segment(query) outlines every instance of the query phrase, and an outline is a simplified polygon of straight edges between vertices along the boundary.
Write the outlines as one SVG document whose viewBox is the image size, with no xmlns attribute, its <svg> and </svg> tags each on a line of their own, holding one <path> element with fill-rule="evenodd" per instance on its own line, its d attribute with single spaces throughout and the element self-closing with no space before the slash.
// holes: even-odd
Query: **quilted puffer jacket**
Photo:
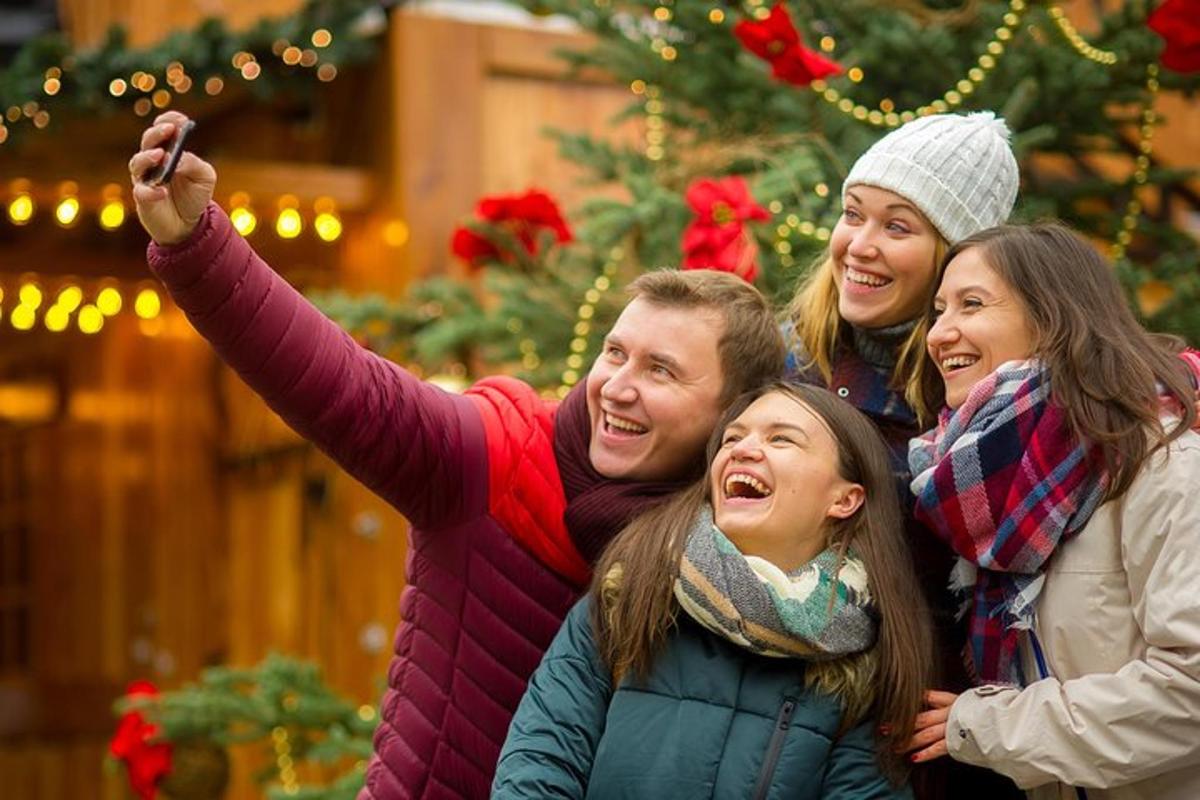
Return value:
<svg viewBox="0 0 1200 800">
<path fill-rule="evenodd" d="M 288 423 L 409 518 L 412 528 L 399 629 L 363 798 L 485 798 L 507 728 L 531 675 L 587 579 L 588 569 L 562 524 L 564 498 L 552 444 L 555 407 L 515 378 L 488 378 L 460 396 L 421 382 L 396 365 L 360 347 L 269 268 L 234 231 L 225 213 L 214 203 L 188 240 L 172 247 L 149 246 L 149 264 L 195 327 L 217 351 Z"/>
<path fill-rule="evenodd" d="M 492 800 L 521 800 L 525 798 L 668 798 L 682 800 L 898 800 L 912 797 L 907 786 L 894 787 L 883 777 L 876 757 L 872 723 L 868 721 L 842 733 L 839 702 L 804 686 L 804 661 L 755 655 L 706 630 L 683 613 L 644 682 L 624 679 L 615 688 L 597 650 L 589 617 L 590 596 L 573 609 L 536 673 L 514 719 L 498 765 Z"/>
</svg>

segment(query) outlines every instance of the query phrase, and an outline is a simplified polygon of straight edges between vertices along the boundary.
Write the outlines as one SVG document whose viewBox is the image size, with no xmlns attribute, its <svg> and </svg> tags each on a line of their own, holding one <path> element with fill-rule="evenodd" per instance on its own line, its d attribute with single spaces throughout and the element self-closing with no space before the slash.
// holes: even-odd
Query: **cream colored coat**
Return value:
<svg viewBox="0 0 1200 800">
<path fill-rule="evenodd" d="M 1006 774 L 1037 800 L 1077 799 L 1074 786 L 1086 787 L 1088 800 L 1200 800 L 1200 436 L 1191 430 L 1148 461 L 1126 495 L 1099 508 L 1080 534 L 1058 550 L 1050 563 L 1037 611 L 1036 630 L 1051 676 L 1023 688 L 982 687 L 961 695 L 951 708 L 946 737 L 952 757 Z M 1026 636 L 1023 657 L 1027 675 L 1039 675 Z"/>
</svg>

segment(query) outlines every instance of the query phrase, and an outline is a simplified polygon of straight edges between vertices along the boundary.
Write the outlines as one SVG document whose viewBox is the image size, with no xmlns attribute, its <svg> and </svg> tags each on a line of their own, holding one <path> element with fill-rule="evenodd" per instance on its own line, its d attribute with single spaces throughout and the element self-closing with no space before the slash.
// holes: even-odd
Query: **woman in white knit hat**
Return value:
<svg viewBox="0 0 1200 800">
<path fill-rule="evenodd" d="M 862 411 L 877 425 L 890 447 L 898 479 L 907 484 L 907 442 L 931 426 L 943 398 L 925 396 L 925 387 L 937 384 L 922 377 L 931 366 L 925 355 L 925 330 L 920 325 L 934 293 L 937 268 L 950 246 L 974 233 L 1007 221 L 1018 190 L 1018 169 L 1006 123 L 990 112 L 928 116 L 913 121 L 884 136 L 855 162 L 842 188 L 843 212 L 832 233 L 829 250 L 803 281 L 788 309 L 789 371 L 794 378 L 827 387 Z M 965 637 L 955 621 L 955 602 L 946 588 L 952 561 L 950 550 L 910 517 L 909 542 L 937 624 L 943 687 L 959 690 L 969 686 L 961 658 Z M 976 800 L 1021 797 L 1014 785 L 989 772 L 939 766 L 931 773 L 914 775 L 918 798 L 956 797 L 968 789 Z"/>
</svg>

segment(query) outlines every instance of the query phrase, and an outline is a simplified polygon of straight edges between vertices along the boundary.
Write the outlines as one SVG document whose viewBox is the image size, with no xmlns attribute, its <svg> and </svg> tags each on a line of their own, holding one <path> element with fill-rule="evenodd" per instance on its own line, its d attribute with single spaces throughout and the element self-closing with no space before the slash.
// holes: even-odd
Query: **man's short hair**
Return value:
<svg viewBox="0 0 1200 800">
<path fill-rule="evenodd" d="M 744 392 L 781 377 L 785 367 L 785 347 L 775 314 L 765 297 L 752 285 L 730 273 L 712 270 L 681 270 L 663 269 L 642 274 L 628 285 L 627 290 L 631 300 L 639 298 L 663 307 L 713 310 L 724 319 L 724 327 L 717 343 L 723 381 L 720 402 L 723 408 Z"/>
</svg>

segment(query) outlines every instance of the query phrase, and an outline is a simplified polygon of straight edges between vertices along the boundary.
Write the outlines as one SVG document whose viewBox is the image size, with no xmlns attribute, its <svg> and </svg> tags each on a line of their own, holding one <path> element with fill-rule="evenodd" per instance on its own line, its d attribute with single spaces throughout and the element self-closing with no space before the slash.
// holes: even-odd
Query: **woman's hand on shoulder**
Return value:
<svg viewBox="0 0 1200 800">
<path fill-rule="evenodd" d="M 949 712 L 958 695 L 954 693 L 934 690 L 930 690 L 925 693 L 926 710 L 915 717 L 914 724 L 914 734 L 908 742 L 900 746 L 901 752 L 910 753 L 910 760 L 914 763 L 922 763 L 948 755 L 946 731 Z"/>
</svg>

